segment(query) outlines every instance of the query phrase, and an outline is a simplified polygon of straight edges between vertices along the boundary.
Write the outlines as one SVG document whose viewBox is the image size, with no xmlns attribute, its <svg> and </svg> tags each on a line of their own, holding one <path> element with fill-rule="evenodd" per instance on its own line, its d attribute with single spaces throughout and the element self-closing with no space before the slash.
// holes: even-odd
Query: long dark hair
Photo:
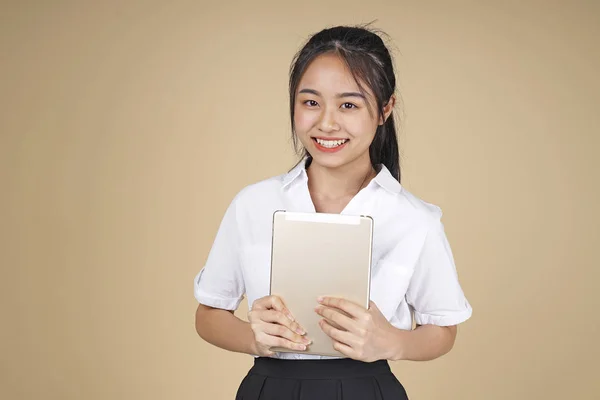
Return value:
<svg viewBox="0 0 600 400">
<path fill-rule="evenodd" d="M 308 66 L 316 57 L 326 53 L 333 53 L 339 56 L 347 65 L 359 87 L 361 92 L 366 95 L 363 83 L 373 92 L 378 113 L 383 119 L 384 115 L 384 107 L 396 89 L 396 82 L 392 59 L 389 51 L 379 35 L 365 27 L 338 26 L 325 29 L 311 36 L 307 42 L 294 57 L 290 70 L 289 87 L 292 140 L 296 151 L 310 157 L 306 149 L 300 149 L 295 132 L 294 119 L 294 114 L 296 93 L 300 80 Z M 383 164 L 399 182 L 401 176 L 399 150 L 393 111 L 384 124 L 378 126 L 372 143 L 369 150 L 372 165 Z"/>
</svg>

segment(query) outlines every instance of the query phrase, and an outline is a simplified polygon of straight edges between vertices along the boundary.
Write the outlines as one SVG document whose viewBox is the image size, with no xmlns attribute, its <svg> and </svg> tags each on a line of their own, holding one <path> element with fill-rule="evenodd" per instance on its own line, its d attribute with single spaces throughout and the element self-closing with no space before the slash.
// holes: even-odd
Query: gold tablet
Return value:
<svg viewBox="0 0 600 400">
<path fill-rule="evenodd" d="M 318 305 L 317 298 L 322 295 L 344 298 L 368 308 L 369 304 L 372 255 L 373 219 L 368 216 L 354 216 L 335 214 L 276 211 L 273 216 L 273 229 L 271 263 L 270 294 L 280 296 L 297 321 L 307 332 L 306 336 L 312 340 L 306 351 L 291 350 L 283 348 L 273 348 L 274 351 L 340 357 L 345 357 L 333 348 L 332 339 L 321 330 L 318 323 L 321 318 L 313 309 Z"/>
</svg>

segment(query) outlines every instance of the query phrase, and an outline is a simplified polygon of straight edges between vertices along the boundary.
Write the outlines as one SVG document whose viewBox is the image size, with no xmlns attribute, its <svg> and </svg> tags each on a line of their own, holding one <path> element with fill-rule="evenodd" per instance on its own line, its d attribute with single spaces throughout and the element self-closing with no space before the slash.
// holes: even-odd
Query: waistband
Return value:
<svg viewBox="0 0 600 400">
<path fill-rule="evenodd" d="M 321 360 L 315 359 L 294 360 L 265 357 L 259 357 L 254 359 L 254 364 L 249 373 L 271 377 L 282 378 L 313 379 L 332 379 L 351 378 L 380 375 L 392 373 L 387 360 L 381 360 L 369 363 L 347 358 L 335 359 L 325 359 Z"/>
</svg>

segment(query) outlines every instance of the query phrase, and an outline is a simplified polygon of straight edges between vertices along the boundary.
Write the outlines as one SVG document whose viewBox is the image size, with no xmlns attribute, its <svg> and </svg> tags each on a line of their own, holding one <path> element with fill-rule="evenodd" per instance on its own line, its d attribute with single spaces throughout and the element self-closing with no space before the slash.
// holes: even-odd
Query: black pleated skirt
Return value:
<svg viewBox="0 0 600 400">
<path fill-rule="evenodd" d="M 254 364 L 242 381 L 236 395 L 236 400 L 408 400 L 407 394 L 403 386 L 397 379 L 391 370 L 388 362 L 383 360 L 369 363 L 348 359 L 300 360 L 288 360 L 260 357 L 255 359 Z"/>
</svg>

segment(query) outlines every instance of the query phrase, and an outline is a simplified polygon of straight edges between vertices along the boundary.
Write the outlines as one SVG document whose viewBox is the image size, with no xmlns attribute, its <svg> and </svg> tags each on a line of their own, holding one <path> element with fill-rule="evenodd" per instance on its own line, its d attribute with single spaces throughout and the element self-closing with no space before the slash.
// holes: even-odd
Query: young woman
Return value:
<svg viewBox="0 0 600 400">
<path fill-rule="evenodd" d="M 199 304 L 196 315 L 196 329 L 200 337 L 218 347 L 255 356 L 254 364 L 238 388 L 237 399 L 249 400 L 326 399 L 408 399 L 406 391 L 390 370 L 388 360 L 429 360 L 442 356 L 452 348 L 457 332 L 456 325 L 470 318 L 472 311 L 459 283 L 453 258 L 442 224 L 440 209 L 417 198 L 401 186 L 398 146 L 393 115 L 395 100 L 395 77 L 391 57 L 384 43 L 376 33 L 360 27 L 334 27 L 315 34 L 294 58 L 289 85 L 292 136 L 295 144 L 304 154 L 301 162 L 289 172 L 248 186 L 237 194 L 225 213 L 205 265 L 195 278 L 194 294 Z M 301 354 L 310 339 L 286 308 L 284 299 L 268 295 L 272 213 L 279 208 L 291 211 L 371 215 L 375 222 L 370 305 L 368 309 L 344 300 L 335 298 L 315 299 L 315 310 L 322 318 L 321 328 L 345 357 L 324 357 Z M 245 294 L 250 308 L 247 323 L 233 314 Z M 282 345 L 297 352 L 273 353 L 270 348 Z"/>
</svg>

